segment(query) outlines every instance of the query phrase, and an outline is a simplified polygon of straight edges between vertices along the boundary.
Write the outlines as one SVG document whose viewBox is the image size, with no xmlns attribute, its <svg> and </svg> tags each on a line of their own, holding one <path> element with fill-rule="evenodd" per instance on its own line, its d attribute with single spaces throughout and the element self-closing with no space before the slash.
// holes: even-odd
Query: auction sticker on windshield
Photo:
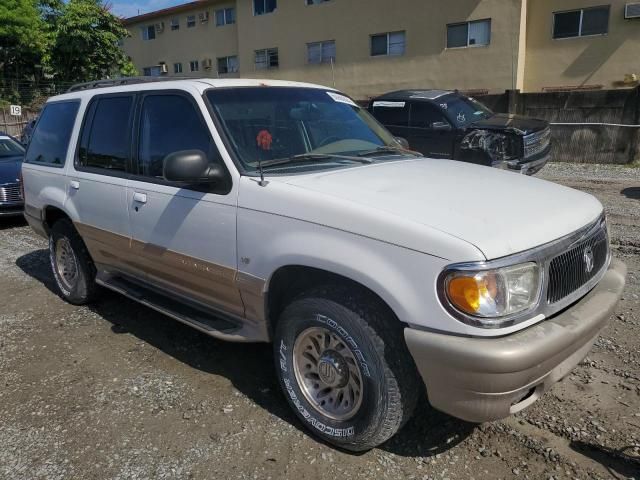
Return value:
<svg viewBox="0 0 640 480">
<path fill-rule="evenodd" d="M 326 92 L 334 101 L 347 104 L 353 106 L 358 106 L 355 102 L 348 97 L 334 92 Z"/>
</svg>

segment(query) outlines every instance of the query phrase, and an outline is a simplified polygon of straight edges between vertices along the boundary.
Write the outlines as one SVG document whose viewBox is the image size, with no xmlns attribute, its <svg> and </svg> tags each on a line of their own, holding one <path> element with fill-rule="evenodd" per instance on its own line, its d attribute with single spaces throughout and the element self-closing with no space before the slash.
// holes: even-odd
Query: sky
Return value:
<svg viewBox="0 0 640 480">
<path fill-rule="evenodd" d="M 112 12 L 117 15 L 123 17 L 129 17 L 181 4 L 188 3 L 193 0 L 108 0 L 112 7 Z"/>
</svg>

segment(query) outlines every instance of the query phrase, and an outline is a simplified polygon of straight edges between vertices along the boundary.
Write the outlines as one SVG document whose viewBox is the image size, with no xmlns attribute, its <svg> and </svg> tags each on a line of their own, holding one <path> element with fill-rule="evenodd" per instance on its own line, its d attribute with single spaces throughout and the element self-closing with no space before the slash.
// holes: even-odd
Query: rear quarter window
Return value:
<svg viewBox="0 0 640 480">
<path fill-rule="evenodd" d="M 49 103 L 43 109 L 29 145 L 25 160 L 28 163 L 62 168 L 64 166 L 69 146 L 71 135 L 79 107 L 79 100 Z"/>
</svg>

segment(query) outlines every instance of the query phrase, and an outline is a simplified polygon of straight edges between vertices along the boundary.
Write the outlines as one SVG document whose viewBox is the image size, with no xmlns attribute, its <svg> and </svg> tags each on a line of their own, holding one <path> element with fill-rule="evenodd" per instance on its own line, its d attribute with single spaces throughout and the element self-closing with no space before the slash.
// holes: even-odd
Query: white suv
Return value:
<svg viewBox="0 0 640 480">
<path fill-rule="evenodd" d="M 93 301 L 99 285 L 112 289 L 214 337 L 232 341 L 273 342 L 277 373 L 285 395 L 304 425 L 325 440 L 351 450 L 366 450 L 390 438 L 412 416 L 419 395 L 426 394 L 433 407 L 468 421 L 481 422 L 505 417 L 529 405 L 584 358 L 622 293 L 626 270 L 624 264 L 612 259 L 602 205 L 592 196 L 545 181 L 473 165 L 426 158 L 407 150 L 351 98 L 327 87 L 271 80 L 171 80 L 129 79 L 80 85 L 46 103 L 38 122 L 23 166 L 26 218 L 37 233 L 49 238 L 51 265 L 62 296 L 74 305 Z"/>
</svg>

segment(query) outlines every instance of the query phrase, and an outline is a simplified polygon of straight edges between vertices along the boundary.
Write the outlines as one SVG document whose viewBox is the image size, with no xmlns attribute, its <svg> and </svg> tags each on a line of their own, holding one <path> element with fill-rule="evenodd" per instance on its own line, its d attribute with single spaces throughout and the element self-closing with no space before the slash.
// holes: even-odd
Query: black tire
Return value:
<svg viewBox="0 0 640 480">
<path fill-rule="evenodd" d="M 71 221 L 67 219 L 60 219 L 52 226 L 49 236 L 49 256 L 54 277 L 61 297 L 73 305 L 84 305 L 94 300 L 97 294 L 97 286 L 95 282 L 96 268 L 82 239 L 78 234 Z M 68 242 L 70 253 L 75 261 L 76 273 L 73 279 L 66 279 L 60 274 L 56 261 L 57 250 L 64 241 Z"/>
<path fill-rule="evenodd" d="M 367 292 L 350 287 L 326 286 L 309 291 L 298 297 L 285 308 L 277 323 L 274 340 L 277 375 L 286 398 L 296 414 L 307 428 L 326 441 L 346 450 L 363 451 L 377 446 L 391 438 L 406 422 L 412 415 L 419 395 L 425 390 L 405 342 L 402 327 L 398 320 L 380 300 Z M 327 330 L 345 341 L 358 360 L 362 376 L 362 396 L 360 405 L 353 417 L 343 420 L 332 419 L 310 403 L 297 380 L 294 368 L 293 351 L 298 336 L 318 327 Z"/>
</svg>

